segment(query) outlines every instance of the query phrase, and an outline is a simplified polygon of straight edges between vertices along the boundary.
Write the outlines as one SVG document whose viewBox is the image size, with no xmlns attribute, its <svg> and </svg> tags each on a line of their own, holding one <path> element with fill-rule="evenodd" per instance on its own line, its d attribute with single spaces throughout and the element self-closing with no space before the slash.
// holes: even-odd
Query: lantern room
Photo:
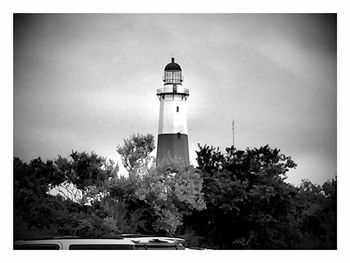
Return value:
<svg viewBox="0 0 350 263">
<path fill-rule="evenodd" d="M 182 71 L 180 66 L 176 63 L 175 64 L 175 60 L 172 56 L 171 61 L 171 63 L 167 64 L 164 70 L 164 79 L 163 77 L 164 84 L 181 84 L 183 80 L 182 75 Z"/>
</svg>

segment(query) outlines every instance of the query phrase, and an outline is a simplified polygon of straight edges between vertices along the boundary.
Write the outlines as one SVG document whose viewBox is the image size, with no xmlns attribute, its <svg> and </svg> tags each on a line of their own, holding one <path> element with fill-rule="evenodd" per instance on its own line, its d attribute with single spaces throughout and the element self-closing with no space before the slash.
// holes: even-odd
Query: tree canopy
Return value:
<svg viewBox="0 0 350 263">
<path fill-rule="evenodd" d="M 154 137 L 149 135 L 133 135 L 116 148 L 128 173 L 124 175 L 120 173 L 118 165 L 112 161 L 93 153 L 72 151 L 70 156 L 44 161 L 40 158 L 33 159 L 27 164 L 15 156 L 14 161 L 14 238 L 19 239 L 53 235 L 77 235 L 83 237 L 109 237 L 124 233 L 136 233 L 152 235 L 175 235 L 185 238 L 190 246 L 225 249 L 336 249 L 337 194 L 336 187 L 336 178 L 319 186 L 305 179 L 300 186 L 290 185 L 286 180 L 289 169 L 295 169 L 296 165 L 292 158 L 267 145 L 259 148 L 240 150 L 231 147 L 222 152 L 217 148 L 200 144 L 197 153 L 197 167 L 185 164 L 181 159 L 169 158 L 157 163 L 150 154 L 154 149 Z"/>
<path fill-rule="evenodd" d="M 309 182 L 304 182 L 299 188 L 285 182 L 286 174 L 290 169 L 294 169 L 296 165 L 292 159 L 280 153 L 279 149 L 273 149 L 267 146 L 242 151 L 227 147 L 225 154 L 212 147 L 199 145 L 197 153 L 198 168 L 203 179 L 203 191 L 207 209 L 196 213 L 185 220 L 185 224 L 194 231 L 196 238 L 202 237 L 203 245 L 219 249 L 279 249 L 302 248 L 336 248 L 336 234 L 335 191 L 336 181 L 329 182 L 320 187 Z M 309 221 L 317 218 L 324 223 L 311 226 Z M 321 208 L 320 203 L 325 205 Z M 320 235 L 323 231 L 325 235 Z"/>
</svg>

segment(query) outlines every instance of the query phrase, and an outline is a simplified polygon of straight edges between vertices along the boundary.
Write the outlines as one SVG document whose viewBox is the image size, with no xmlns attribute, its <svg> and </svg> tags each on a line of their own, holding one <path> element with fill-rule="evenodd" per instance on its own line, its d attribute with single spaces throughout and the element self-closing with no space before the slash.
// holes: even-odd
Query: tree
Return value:
<svg viewBox="0 0 350 263">
<path fill-rule="evenodd" d="M 119 169 L 118 165 L 111 160 L 100 156 L 93 152 L 90 153 L 73 151 L 68 158 L 66 158 L 59 156 L 55 163 L 59 172 L 59 175 L 63 182 L 56 188 L 62 195 L 75 201 L 85 203 L 96 198 L 101 198 L 102 195 L 107 194 L 108 190 L 105 186 L 106 181 L 117 176 Z"/>
<path fill-rule="evenodd" d="M 137 175 L 133 169 L 134 176 L 125 177 L 121 176 L 110 181 L 108 188 L 111 190 L 109 196 L 103 199 L 101 203 L 107 212 L 113 219 L 121 232 L 133 233 L 174 235 L 175 233 L 183 223 L 183 216 L 191 214 L 194 211 L 203 209 L 205 206 L 201 191 L 202 185 L 202 180 L 193 166 L 185 165 L 183 161 L 176 159 L 169 159 L 148 168 L 147 163 L 137 169 Z"/>
<path fill-rule="evenodd" d="M 93 236 L 116 232 L 116 229 L 111 227 L 107 217 L 97 213 L 92 206 L 85 205 L 85 200 L 70 196 L 69 191 L 81 191 L 86 198 L 90 198 L 90 202 L 97 198 L 108 194 L 104 186 L 106 182 L 116 175 L 118 167 L 105 159 L 95 154 L 79 153 L 73 151 L 69 158 L 60 157 L 55 161 L 48 160 L 44 162 L 39 158 L 32 160 L 28 165 L 15 156 L 14 161 L 14 233 L 15 239 L 37 237 L 49 235 L 72 235 Z M 49 194 L 51 190 L 63 186 L 60 196 L 53 196 Z M 67 185 L 72 185 L 72 189 L 63 189 Z"/>
<path fill-rule="evenodd" d="M 220 152 L 218 148 L 200 145 L 197 154 L 198 168 L 203 179 L 203 192 L 207 208 L 199 212 L 195 212 L 185 218 L 183 230 L 185 235 L 196 246 L 205 246 L 220 249 L 309 249 L 336 249 L 336 180 L 329 181 L 321 186 L 312 183 L 306 180 L 298 187 L 285 182 L 289 170 L 297 167 L 291 158 L 284 155 L 277 149 L 271 149 L 268 145 L 258 148 L 242 150 L 227 148 L 225 153 Z"/>
<path fill-rule="evenodd" d="M 238 151 L 233 148 L 227 148 L 226 153 L 222 153 L 217 149 L 207 146 L 201 147 L 200 145 L 197 154 L 198 168 L 203 179 L 203 191 L 207 209 L 197 213 L 190 217 L 186 218 L 186 224 L 191 226 L 199 236 L 203 236 L 207 246 L 224 249 L 241 248 L 286 248 L 291 246 L 289 239 L 294 234 L 289 225 L 292 219 L 288 215 L 295 190 L 292 186 L 284 182 L 288 170 L 297 166 L 290 158 L 282 154 L 278 150 L 265 146 L 260 148 L 248 149 L 244 151 Z M 281 233 L 289 232 L 281 238 Z"/>
<path fill-rule="evenodd" d="M 121 155 L 122 163 L 127 170 L 131 175 L 132 170 L 140 166 L 146 161 L 150 154 L 155 148 L 154 143 L 154 139 L 153 135 L 149 134 L 145 135 L 134 134 L 128 139 L 124 139 L 124 146 L 117 146 L 117 152 Z"/>
<path fill-rule="evenodd" d="M 194 211 L 199 211 L 205 208 L 205 205 L 202 192 L 202 180 L 196 169 L 190 165 L 186 165 L 182 159 L 174 158 L 168 158 L 157 164 L 157 168 L 150 169 L 149 172 L 142 176 L 138 188 L 135 193 L 138 198 L 143 201 L 152 208 L 153 217 L 156 219 L 153 223 L 153 229 L 157 232 L 173 235 L 183 223 L 183 215 L 190 215 Z"/>
<path fill-rule="evenodd" d="M 14 157 L 14 207 L 15 237 L 20 237 L 24 235 L 30 235 L 35 232 L 40 233 L 42 229 L 46 229 L 50 223 L 50 216 L 54 210 L 51 209 L 54 205 L 55 200 L 49 198 L 48 192 L 55 186 L 61 183 L 62 181 L 56 168 L 53 162 L 49 160 L 45 162 L 39 158 L 33 159 L 29 164 L 22 162 L 18 157 Z"/>
<path fill-rule="evenodd" d="M 201 192 L 202 181 L 197 172 L 192 166 L 187 166 L 179 160 L 173 159 L 164 160 L 162 163 L 155 164 L 154 158 L 150 157 L 150 153 L 154 150 L 154 140 L 151 134 L 143 135 L 133 135 L 128 139 L 124 139 L 124 146 L 117 146 L 117 151 L 121 156 L 123 165 L 127 168 L 128 173 L 128 177 L 120 177 L 116 178 L 110 182 L 110 196 L 104 200 L 106 206 L 119 226 L 121 230 L 128 230 L 131 232 L 140 232 L 149 234 L 162 233 L 173 235 L 183 222 L 183 214 L 189 214 L 194 210 L 200 210 L 205 206 Z M 131 225 L 135 227 L 127 227 Z"/>
<path fill-rule="evenodd" d="M 337 241 L 337 199 L 336 178 L 326 182 L 322 186 L 313 184 L 313 183 L 307 180 L 303 180 L 302 184 L 298 188 L 298 197 L 296 200 L 296 205 L 299 211 L 298 215 L 303 241 L 303 247 L 311 249 L 313 248 L 322 249 L 336 249 Z"/>
<path fill-rule="evenodd" d="M 14 157 L 14 239 L 53 235 L 78 235 L 84 237 L 110 237 L 122 233 L 139 233 L 153 235 L 180 235 L 185 238 L 190 246 L 201 246 L 219 249 L 321 249 L 336 249 L 337 194 L 336 179 L 327 182 L 320 186 L 306 180 L 298 187 L 285 182 L 289 170 L 297 167 L 291 158 L 268 146 L 253 149 L 237 150 L 232 147 L 221 153 L 218 148 L 200 145 L 197 154 L 198 168 L 187 165 L 180 159 L 170 158 L 156 164 L 150 154 L 154 146 L 153 136 L 134 135 L 129 139 L 124 140 L 125 145 L 119 147 L 123 162 L 128 168 L 128 176 L 118 175 L 118 166 L 111 161 L 94 153 L 78 152 L 74 151 L 67 157 L 60 156 L 55 160 L 42 161 L 40 157 L 26 163 Z M 52 189 L 61 190 L 61 195 L 51 196 Z"/>
</svg>

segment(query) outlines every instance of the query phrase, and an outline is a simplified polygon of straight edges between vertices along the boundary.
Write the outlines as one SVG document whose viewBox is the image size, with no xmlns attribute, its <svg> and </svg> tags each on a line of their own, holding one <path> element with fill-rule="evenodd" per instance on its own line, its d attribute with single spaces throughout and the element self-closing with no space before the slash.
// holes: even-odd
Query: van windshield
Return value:
<svg viewBox="0 0 350 263">
<path fill-rule="evenodd" d="M 126 245 L 120 244 L 73 244 L 69 246 L 69 250 L 131 250 L 133 249 L 133 245 L 129 245 L 125 244 Z"/>
<path fill-rule="evenodd" d="M 60 248 L 61 247 L 57 244 L 15 244 L 14 247 L 15 250 L 59 250 Z"/>
</svg>

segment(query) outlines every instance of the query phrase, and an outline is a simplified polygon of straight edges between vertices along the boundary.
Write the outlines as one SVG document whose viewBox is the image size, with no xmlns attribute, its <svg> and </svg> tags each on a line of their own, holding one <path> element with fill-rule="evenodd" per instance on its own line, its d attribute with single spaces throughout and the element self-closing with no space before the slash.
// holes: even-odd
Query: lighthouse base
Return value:
<svg viewBox="0 0 350 263">
<path fill-rule="evenodd" d="M 161 161 L 164 158 L 171 156 L 172 157 L 179 157 L 183 159 L 186 164 L 189 164 L 188 138 L 188 135 L 186 134 L 176 133 L 178 134 L 159 134 L 158 136 L 157 151 L 157 161 Z"/>
</svg>

